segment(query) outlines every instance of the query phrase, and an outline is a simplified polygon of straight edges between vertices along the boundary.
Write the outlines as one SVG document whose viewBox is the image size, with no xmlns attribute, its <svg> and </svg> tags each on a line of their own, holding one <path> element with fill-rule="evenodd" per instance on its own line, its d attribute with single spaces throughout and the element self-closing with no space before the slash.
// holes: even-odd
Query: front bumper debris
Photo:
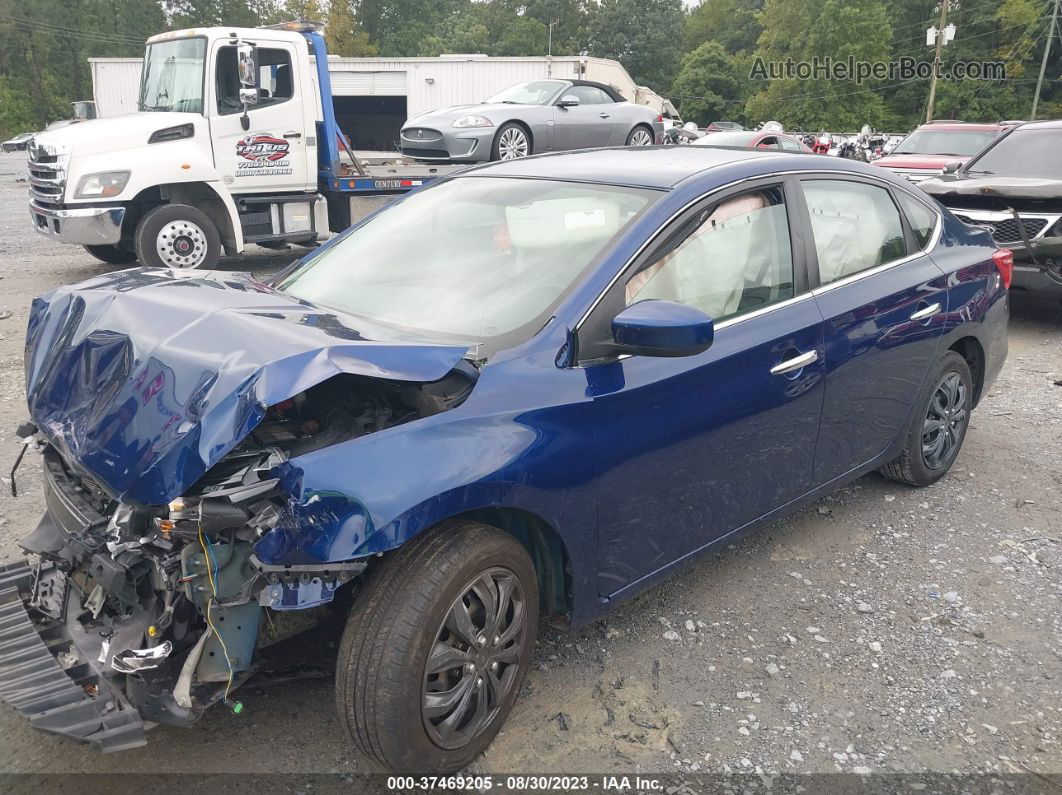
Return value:
<svg viewBox="0 0 1062 795">
<path fill-rule="evenodd" d="M 104 751 L 118 751 L 145 745 L 144 726 L 140 713 L 87 662 L 79 660 L 69 653 L 73 644 L 62 623 L 37 624 L 31 619 L 26 602 L 33 585 L 33 572 L 25 562 L 0 565 L 0 697 L 28 718 L 33 728 L 89 743 Z M 64 668 L 60 661 L 66 655 L 72 664 Z"/>
</svg>

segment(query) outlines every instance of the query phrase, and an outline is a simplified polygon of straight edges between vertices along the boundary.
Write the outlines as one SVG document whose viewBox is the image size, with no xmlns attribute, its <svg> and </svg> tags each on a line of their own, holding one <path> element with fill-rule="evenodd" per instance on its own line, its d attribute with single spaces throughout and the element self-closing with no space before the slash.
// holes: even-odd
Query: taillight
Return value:
<svg viewBox="0 0 1062 795">
<path fill-rule="evenodd" d="M 656 120 L 658 122 L 662 123 L 664 119 L 663 115 L 661 114 L 659 114 Z"/>
<path fill-rule="evenodd" d="M 1012 281 L 1014 260 L 1012 251 L 1007 249 L 999 249 L 993 255 L 993 260 L 1000 274 L 1002 282 L 1005 288 L 1009 289 Z"/>
</svg>

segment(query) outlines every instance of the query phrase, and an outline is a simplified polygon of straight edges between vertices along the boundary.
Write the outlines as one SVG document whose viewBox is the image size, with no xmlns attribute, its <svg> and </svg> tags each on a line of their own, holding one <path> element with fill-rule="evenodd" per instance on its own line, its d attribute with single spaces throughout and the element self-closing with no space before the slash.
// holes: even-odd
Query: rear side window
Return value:
<svg viewBox="0 0 1062 795">
<path fill-rule="evenodd" d="M 899 211 L 886 189 L 864 183 L 841 180 L 808 180 L 802 184 L 810 216 L 818 262 L 820 282 L 825 285 L 851 275 L 883 265 L 907 255 Z"/>
<path fill-rule="evenodd" d="M 700 309 L 718 322 L 794 296 L 794 272 L 786 210 L 781 187 L 765 187 L 730 197 L 699 212 L 685 222 L 653 260 L 631 277 L 625 287 L 627 305 L 646 299 L 665 299 Z"/>
<path fill-rule="evenodd" d="M 925 249 L 931 240 L 937 220 L 937 215 L 921 202 L 901 191 L 897 191 L 898 200 L 908 220 L 914 234 L 919 249 Z"/>
</svg>

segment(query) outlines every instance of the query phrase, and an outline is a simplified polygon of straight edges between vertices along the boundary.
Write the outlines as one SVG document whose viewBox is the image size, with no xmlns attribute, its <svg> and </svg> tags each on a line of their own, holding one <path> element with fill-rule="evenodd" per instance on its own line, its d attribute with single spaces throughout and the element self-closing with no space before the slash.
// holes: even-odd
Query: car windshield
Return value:
<svg viewBox="0 0 1062 795">
<path fill-rule="evenodd" d="M 609 243 L 660 194 L 654 190 L 541 180 L 468 176 L 451 180 L 414 193 L 376 216 L 312 258 L 280 282 L 277 289 L 314 304 L 359 317 L 376 338 L 479 345 L 483 357 L 533 337 Z"/>
<path fill-rule="evenodd" d="M 557 80 L 539 80 L 514 85 L 485 100 L 486 103 L 501 103 L 531 105 L 546 105 L 560 90 L 567 83 Z"/>
<path fill-rule="evenodd" d="M 1057 129 L 1017 129 L 966 166 L 969 174 L 996 174 L 1009 177 L 1062 180 L 1062 149 L 1059 145 L 1059 133 Z"/>
<path fill-rule="evenodd" d="M 142 111 L 179 112 L 202 113 L 206 40 L 200 37 L 154 43 L 148 46 L 144 59 L 138 108 Z"/>
<path fill-rule="evenodd" d="M 996 136 L 996 132 L 983 130 L 917 130 L 902 141 L 893 149 L 892 154 L 917 154 L 943 156 L 970 156 L 977 153 L 991 142 Z"/>
<path fill-rule="evenodd" d="M 757 136 L 754 132 L 730 131 L 725 131 L 721 132 L 712 132 L 701 138 L 693 142 L 695 145 L 708 146 L 723 146 L 746 147 L 750 145 Z"/>
</svg>

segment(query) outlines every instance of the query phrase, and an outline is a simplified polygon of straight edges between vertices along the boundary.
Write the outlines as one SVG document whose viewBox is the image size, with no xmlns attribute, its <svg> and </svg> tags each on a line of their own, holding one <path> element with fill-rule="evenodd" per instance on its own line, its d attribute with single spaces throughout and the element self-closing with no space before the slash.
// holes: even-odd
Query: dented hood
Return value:
<svg viewBox="0 0 1062 795">
<path fill-rule="evenodd" d="M 993 175 L 975 176 L 971 173 L 960 172 L 954 175 L 949 175 L 920 182 L 918 187 L 936 197 L 951 195 L 959 196 L 978 195 L 1014 198 L 1045 199 L 1062 198 L 1062 181 L 1048 178 L 1028 178 Z"/>
<path fill-rule="evenodd" d="M 435 381 L 446 375 L 464 356 L 466 347 L 371 340 L 361 336 L 355 320 L 287 296 L 245 274 L 133 269 L 62 287 L 35 300 L 30 313 L 25 362 L 28 406 L 34 423 L 79 474 L 88 476 L 113 496 L 129 503 L 163 504 L 181 495 L 261 421 L 267 408 L 341 372 L 404 381 Z"/>
</svg>

